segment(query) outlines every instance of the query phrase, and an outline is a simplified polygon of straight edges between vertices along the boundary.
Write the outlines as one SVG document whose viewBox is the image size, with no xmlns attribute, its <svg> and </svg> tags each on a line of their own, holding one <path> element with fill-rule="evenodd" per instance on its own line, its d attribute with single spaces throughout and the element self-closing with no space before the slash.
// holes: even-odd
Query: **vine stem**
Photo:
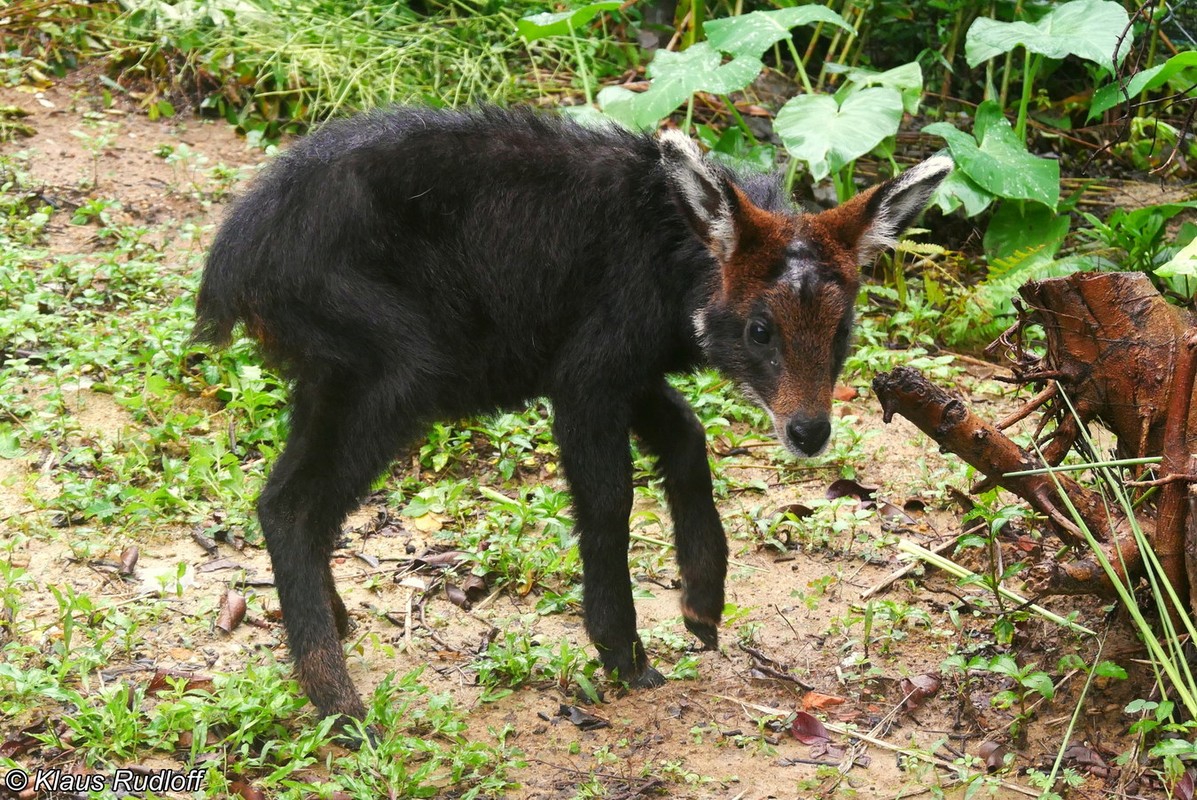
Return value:
<svg viewBox="0 0 1197 800">
<path fill-rule="evenodd" d="M 570 37 L 578 64 L 578 70 L 582 79 L 584 92 L 588 105 L 593 107 L 594 103 L 593 92 L 590 81 L 589 73 L 582 55 L 581 48 L 571 19 L 567 18 L 567 23 L 570 33 Z"/>
<path fill-rule="evenodd" d="M 1040 65 L 1041 59 L 1038 55 L 1033 54 L 1024 48 L 1025 55 L 1024 66 L 1023 84 L 1015 131 L 1020 141 L 1025 143 L 1028 107 L 1033 90 L 1033 82 Z"/>
</svg>

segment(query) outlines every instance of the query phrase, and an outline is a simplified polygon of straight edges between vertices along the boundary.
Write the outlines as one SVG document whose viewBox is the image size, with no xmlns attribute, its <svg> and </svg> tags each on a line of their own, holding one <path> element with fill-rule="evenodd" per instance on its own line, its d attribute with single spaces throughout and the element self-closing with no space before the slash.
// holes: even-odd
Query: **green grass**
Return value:
<svg viewBox="0 0 1197 800">
<path fill-rule="evenodd" d="M 546 10 L 543 1 L 450 0 L 419 5 L 410 3 L 284 0 L 185 6 L 130 0 L 126 12 L 110 20 L 102 32 L 122 63 L 126 80 L 149 78 L 154 88 L 142 102 L 153 113 L 173 113 L 172 96 L 197 94 L 201 107 L 272 139 L 280 130 L 341 114 L 396 103 L 418 103 L 439 106 L 481 101 L 504 103 L 534 100 L 574 91 L 574 75 L 581 57 L 589 72 L 608 76 L 626 67 L 630 53 L 596 25 L 580 50 L 552 39 L 528 45 L 514 33 L 520 16 Z"/>
</svg>

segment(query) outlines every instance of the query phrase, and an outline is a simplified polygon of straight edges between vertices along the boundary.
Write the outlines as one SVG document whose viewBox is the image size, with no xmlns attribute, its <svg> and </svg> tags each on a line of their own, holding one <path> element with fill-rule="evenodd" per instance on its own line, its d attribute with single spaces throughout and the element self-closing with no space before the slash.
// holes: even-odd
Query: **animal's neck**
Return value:
<svg viewBox="0 0 1197 800">
<path fill-rule="evenodd" d="M 687 294 L 686 310 L 687 328 L 687 337 L 694 345 L 697 360 L 701 366 L 709 366 L 709 359 L 706 353 L 705 338 L 707 333 L 705 315 L 708 310 L 716 305 L 721 291 L 721 276 L 718 264 L 711 258 L 709 266 L 704 265 L 697 273 L 696 277 Z"/>
</svg>

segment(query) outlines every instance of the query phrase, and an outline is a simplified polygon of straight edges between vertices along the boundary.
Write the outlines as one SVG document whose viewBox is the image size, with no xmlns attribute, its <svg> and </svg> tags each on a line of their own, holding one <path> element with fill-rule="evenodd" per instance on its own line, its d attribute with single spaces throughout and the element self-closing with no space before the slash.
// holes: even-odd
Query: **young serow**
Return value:
<svg viewBox="0 0 1197 800">
<path fill-rule="evenodd" d="M 953 165 L 944 157 L 933 158 L 833 209 L 816 215 L 802 214 L 784 197 L 776 177 L 739 177 L 702 157 L 694 143 L 674 130 L 655 138 L 610 128 L 594 130 L 530 111 L 397 109 L 330 123 L 279 157 L 233 207 L 213 243 L 198 297 L 198 338 L 226 343 L 238 322 L 292 383 L 290 437 L 257 504 L 299 681 L 321 714 L 362 718 L 365 709 L 351 681 L 339 641 L 350 629 L 349 615 L 334 586 L 329 559 L 342 522 L 393 458 L 431 422 L 515 407 L 541 395 L 551 399 L 561 459 L 571 492 L 584 567 L 584 622 L 607 672 L 635 687 L 657 687 L 664 678 L 650 665 L 637 632 L 627 557 L 633 492 L 629 431 L 657 458 L 673 520 L 685 626 L 709 648 L 717 645 L 728 549 L 713 498 L 703 428 L 664 376 L 712 364 L 770 413 L 778 439 L 796 456 L 816 456 L 828 445 L 832 389 L 847 353 L 861 266 L 897 239 Z"/>
</svg>

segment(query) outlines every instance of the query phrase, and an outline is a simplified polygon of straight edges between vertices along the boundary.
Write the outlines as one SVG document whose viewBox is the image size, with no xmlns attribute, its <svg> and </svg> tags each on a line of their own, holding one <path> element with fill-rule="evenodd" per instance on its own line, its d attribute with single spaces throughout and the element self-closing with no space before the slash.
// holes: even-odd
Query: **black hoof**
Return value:
<svg viewBox="0 0 1197 800">
<path fill-rule="evenodd" d="M 358 720 L 350 717 L 341 716 L 334 729 L 336 732 L 332 740 L 336 745 L 352 751 L 358 751 L 365 747 L 369 749 L 377 749 L 380 739 L 380 733 L 374 725 L 365 725 Z"/>
<path fill-rule="evenodd" d="M 646 666 L 640 674 L 628 682 L 630 687 L 636 689 L 647 689 L 659 687 L 665 684 L 666 680 L 662 674 L 650 666 Z"/>
<path fill-rule="evenodd" d="M 703 649 L 710 650 L 718 650 L 718 632 L 717 627 L 708 623 L 685 618 L 684 623 L 686 628 L 701 641 L 703 645 Z"/>
</svg>

